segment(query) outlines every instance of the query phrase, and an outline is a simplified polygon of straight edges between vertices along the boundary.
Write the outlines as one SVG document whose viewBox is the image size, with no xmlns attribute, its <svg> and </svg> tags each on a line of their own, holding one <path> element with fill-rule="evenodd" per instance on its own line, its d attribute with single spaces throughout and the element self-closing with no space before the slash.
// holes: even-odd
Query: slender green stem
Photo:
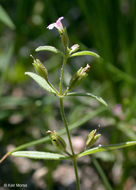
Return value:
<svg viewBox="0 0 136 190">
<path fill-rule="evenodd" d="M 78 175 L 77 164 L 75 157 L 73 160 L 73 164 L 75 173 L 76 180 L 77 190 L 80 190 L 80 184 Z"/>
<path fill-rule="evenodd" d="M 56 93 L 58 96 L 59 93 L 52 84 L 48 81 L 47 80 L 48 83 L 51 87 Z"/>
<path fill-rule="evenodd" d="M 60 109 L 62 117 L 66 130 L 68 137 L 69 142 L 72 154 L 73 156 L 74 154 L 73 148 L 72 144 L 70 134 L 68 127 L 68 126 L 65 115 L 63 104 L 63 98 L 60 98 Z"/>
<path fill-rule="evenodd" d="M 65 115 L 63 103 L 63 99 L 61 96 L 59 100 L 60 100 L 60 109 L 62 117 L 66 130 L 68 137 L 69 142 L 72 154 L 74 157 L 74 153 L 72 144 L 70 135 L 69 131 L 68 126 Z M 62 87 L 63 81 L 64 71 L 67 59 L 65 55 L 64 54 L 64 58 L 61 72 L 60 81 L 60 90 L 59 88 L 60 92 L 60 96 L 62 93 Z"/>
<path fill-rule="evenodd" d="M 72 157 L 75 174 L 77 187 L 77 190 L 80 190 L 80 184 L 78 174 L 77 168 L 77 164 L 75 154 L 73 148 L 71 139 L 70 134 L 68 127 L 68 126 L 65 115 L 63 103 L 63 97 L 61 97 L 59 98 L 60 102 L 60 110 L 62 118 L 63 121 L 65 126 L 69 142 L 72 154 Z M 65 55 L 64 58 L 61 72 L 60 81 L 60 85 L 59 92 L 60 90 L 60 95 L 62 95 L 62 87 L 63 81 L 64 71 L 67 59 Z"/>
<path fill-rule="evenodd" d="M 60 98 L 60 109 L 62 117 L 66 130 L 70 146 L 72 154 L 73 160 L 72 158 L 73 162 L 73 164 L 75 173 L 77 188 L 77 190 L 80 190 L 80 184 L 78 175 L 77 166 L 75 154 L 73 148 L 71 139 L 70 134 L 68 127 L 68 126 L 65 115 L 63 103 L 63 98 Z"/>
<path fill-rule="evenodd" d="M 69 92 L 69 88 L 68 88 L 64 91 L 64 95 L 65 95 Z"/>
</svg>

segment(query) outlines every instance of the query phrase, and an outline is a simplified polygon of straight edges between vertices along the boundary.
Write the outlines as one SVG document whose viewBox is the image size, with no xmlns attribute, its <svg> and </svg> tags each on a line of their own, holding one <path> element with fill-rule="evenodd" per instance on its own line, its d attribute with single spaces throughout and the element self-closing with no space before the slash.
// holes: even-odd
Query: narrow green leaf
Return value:
<svg viewBox="0 0 136 190">
<path fill-rule="evenodd" d="M 0 5 L 0 20 L 6 25 L 12 29 L 15 29 L 15 26 L 7 13 L 4 8 Z"/>
<path fill-rule="evenodd" d="M 120 81 L 121 80 L 132 83 L 133 84 L 135 84 L 136 82 L 135 78 L 130 75 L 127 73 L 122 71 L 115 66 L 109 63 L 107 64 L 107 68 L 111 73 L 115 81 Z"/>
<path fill-rule="evenodd" d="M 122 134 L 123 133 L 128 137 L 133 140 L 134 139 L 136 139 L 136 134 L 134 130 L 132 130 L 133 126 L 133 125 L 129 123 L 131 122 L 125 122 L 127 121 L 123 122 L 125 121 L 120 121 L 119 123 L 118 121 L 117 127 L 120 131 L 121 129 Z"/>
<path fill-rule="evenodd" d="M 96 53 L 91 51 L 80 51 L 75 53 L 74 52 L 71 56 L 70 54 L 70 57 L 79 56 L 88 55 L 93 56 L 99 58 L 101 57 Z"/>
<path fill-rule="evenodd" d="M 114 150 L 122 148 L 125 148 L 131 146 L 136 145 L 136 141 L 129 141 L 131 142 L 127 142 L 118 144 L 109 145 L 105 146 L 98 145 L 100 146 L 90 149 L 78 154 L 77 157 L 79 157 L 79 158 L 86 155 L 94 154 L 98 152 L 107 151 Z"/>
<path fill-rule="evenodd" d="M 42 51 L 50 51 L 54 53 L 60 53 L 60 51 L 54 47 L 52 46 L 40 46 L 34 50 L 37 52 Z"/>
<path fill-rule="evenodd" d="M 32 79 L 33 77 L 33 80 L 37 81 L 35 82 L 39 84 L 39 86 L 40 86 L 44 89 L 51 93 L 56 94 L 55 90 L 49 85 L 45 79 L 38 75 L 34 73 L 30 72 L 25 72 L 25 74 L 31 77 Z"/>
<path fill-rule="evenodd" d="M 55 160 L 63 160 L 68 158 L 68 157 L 61 154 L 46 152 L 32 151 L 18 151 L 11 154 L 12 155 L 18 157 L 24 157 L 36 159 L 40 159 Z"/>
<path fill-rule="evenodd" d="M 4 107 L 8 108 L 5 110 L 8 111 L 6 110 L 10 108 L 14 108 L 18 106 L 21 106 L 28 105 L 31 101 L 32 103 L 31 99 L 24 97 L 9 96 L 3 96 L 5 97 L 1 97 L 0 100 L 0 107 L 3 108 L 3 107 L 6 108 Z"/>
<path fill-rule="evenodd" d="M 87 93 L 77 92 L 70 92 L 72 93 L 67 93 L 67 96 L 85 96 L 90 97 L 95 99 L 104 105 L 107 106 L 107 103 L 100 97 L 96 96 L 91 93 Z"/>
</svg>

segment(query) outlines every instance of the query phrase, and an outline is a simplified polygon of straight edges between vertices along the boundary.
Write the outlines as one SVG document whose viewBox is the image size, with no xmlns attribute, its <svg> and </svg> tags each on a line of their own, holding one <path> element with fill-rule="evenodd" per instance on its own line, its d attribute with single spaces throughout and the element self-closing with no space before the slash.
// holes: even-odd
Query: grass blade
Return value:
<svg viewBox="0 0 136 190">
<path fill-rule="evenodd" d="M 15 29 L 15 26 L 11 19 L 3 7 L 0 5 L 0 20 L 6 25 L 10 28 L 13 29 Z"/>
<path fill-rule="evenodd" d="M 8 67 L 10 63 L 10 60 L 13 54 L 14 47 L 13 43 L 9 48 L 7 52 L 5 52 L 4 56 L 3 54 L 3 59 L 2 59 L 0 64 L 2 64 L 2 70 L 3 68 L 2 73 L 2 74 L 0 78 L 0 97 L 2 94 L 3 87 L 5 80 L 5 78 L 7 73 Z"/>
<path fill-rule="evenodd" d="M 134 78 L 130 75 L 125 72 L 124 72 L 113 65 L 109 63 L 107 67 L 109 71 L 114 75 L 112 76 L 115 76 L 114 80 L 115 79 L 117 81 L 118 81 L 122 80 L 130 83 L 135 84 L 136 82 L 135 78 Z"/>
<path fill-rule="evenodd" d="M 101 177 L 104 184 L 107 190 L 113 190 L 104 172 L 98 161 L 93 157 L 91 157 L 92 161 L 98 172 L 100 176 Z"/>
</svg>

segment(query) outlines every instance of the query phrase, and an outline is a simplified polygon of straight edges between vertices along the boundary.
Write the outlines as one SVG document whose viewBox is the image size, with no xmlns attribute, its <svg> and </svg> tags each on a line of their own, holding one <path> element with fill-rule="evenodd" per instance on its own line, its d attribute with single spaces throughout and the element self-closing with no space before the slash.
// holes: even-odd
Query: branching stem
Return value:
<svg viewBox="0 0 136 190">
<path fill-rule="evenodd" d="M 62 118 L 63 121 L 66 129 L 67 135 L 69 142 L 72 154 L 72 158 L 74 169 L 76 180 L 77 190 L 80 190 L 80 184 L 78 174 L 77 167 L 77 163 L 75 155 L 73 148 L 71 139 L 70 134 L 68 127 L 68 125 L 65 115 L 63 103 L 63 95 L 62 98 L 60 95 L 59 101 L 60 101 L 60 110 Z M 64 70 L 66 63 L 67 59 L 65 56 L 64 58 L 61 72 L 60 83 L 60 90 L 59 88 L 60 92 L 60 94 L 61 96 L 62 94 L 62 86 L 63 82 Z"/>
</svg>

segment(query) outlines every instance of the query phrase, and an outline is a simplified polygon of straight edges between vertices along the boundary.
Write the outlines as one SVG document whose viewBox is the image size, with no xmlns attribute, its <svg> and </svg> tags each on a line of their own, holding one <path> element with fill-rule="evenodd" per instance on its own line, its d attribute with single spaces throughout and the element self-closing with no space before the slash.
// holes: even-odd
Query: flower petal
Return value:
<svg viewBox="0 0 136 190">
<path fill-rule="evenodd" d="M 53 23 L 51 24 L 47 27 L 50 31 L 51 30 L 55 27 L 56 27 L 56 23 Z"/>
<path fill-rule="evenodd" d="M 60 17 L 56 22 L 56 28 L 61 31 L 63 30 L 63 26 L 61 22 L 61 20 L 65 17 Z"/>
</svg>

